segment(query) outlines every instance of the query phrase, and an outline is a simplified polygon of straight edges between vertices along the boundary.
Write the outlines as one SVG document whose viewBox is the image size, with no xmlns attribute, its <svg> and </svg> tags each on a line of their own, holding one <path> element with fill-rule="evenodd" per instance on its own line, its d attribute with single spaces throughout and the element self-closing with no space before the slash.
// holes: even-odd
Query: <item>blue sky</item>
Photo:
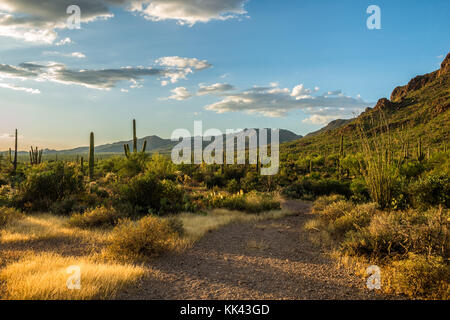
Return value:
<svg viewBox="0 0 450 320">
<path fill-rule="evenodd" d="M 220 129 L 254 127 L 286 128 L 302 135 L 317 129 L 335 118 L 349 117 L 374 104 L 380 97 L 388 97 L 395 86 L 404 84 L 413 76 L 435 70 L 449 50 L 450 18 L 450 2 L 445 0 L 423 1 L 375 1 L 201 0 L 136 0 L 143 3 L 142 7 L 131 9 L 129 0 L 46 0 L 41 2 L 29 0 L 0 0 L 0 151 L 12 145 L 10 135 L 17 126 L 20 132 L 21 149 L 27 149 L 30 144 L 45 148 L 67 148 L 87 144 L 90 130 L 95 132 L 97 144 L 129 139 L 131 134 L 131 118 L 137 118 L 139 137 L 154 134 L 167 138 L 177 128 L 193 129 L 193 120 L 203 120 L 203 127 Z M 81 30 L 66 29 L 67 4 L 78 4 L 81 10 Z M 368 6 L 375 4 L 381 8 L 381 30 L 369 30 L 366 25 Z M 70 43 L 63 44 L 63 39 L 70 39 Z"/>
</svg>

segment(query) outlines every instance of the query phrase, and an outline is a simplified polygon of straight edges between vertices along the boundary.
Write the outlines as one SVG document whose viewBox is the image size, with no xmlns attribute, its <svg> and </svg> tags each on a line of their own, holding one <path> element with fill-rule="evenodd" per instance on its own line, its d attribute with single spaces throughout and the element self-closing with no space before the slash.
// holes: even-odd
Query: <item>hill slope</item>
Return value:
<svg viewBox="0 0 450 320">
<path fill-rule="evenodd" d="M 358 123 L 364 123 L 367 129 L 375 129 L 381 125 L 380 112 L 384 114 L 388 122 L 391 132 L 402 136 L 410 147 L 411 154 L 415 154 L 417 143 L 421 138 L 425 150 L 429 148 L 433 151 L 444 148 L 450 139 L 449 121 L 450 91 L 450 52 L 442 63 L 440 69 L 428 74 L 415 77 L 408 84 L 395 88 L 392 93 L 390 99 L 384 98 L 380 99 L 374 108 L 368 108 L 359 116 L 344 123 L 334 123 L 335 128 L 324 128 L 297 141 L 283 145 L 283 159 L 296 160 L 300 154 L 316 153 L 323 154 L 337 153 L 341 136 L 344 136 L 346 150 L 358 151 L 359 147 L 357 142 L 359 138 L 358 129 Z"/>
</svg>

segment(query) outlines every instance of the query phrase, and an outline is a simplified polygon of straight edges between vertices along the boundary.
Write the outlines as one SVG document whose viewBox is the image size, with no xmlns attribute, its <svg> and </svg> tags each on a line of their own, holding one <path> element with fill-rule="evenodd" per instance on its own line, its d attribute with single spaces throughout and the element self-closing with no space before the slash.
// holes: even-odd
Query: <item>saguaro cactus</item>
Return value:
<svg viewBox="0 0 450 320">
<path fill-rule="evenodd" d="M 425 155 L 422 150 L 422 140 L 420 136 L 419 138 L 418 149 L 417 153 L 418 153 L 417 157 L 418 161 L 423 161 L 425 159 Z"/>
<path fill-rule="evenodd" d="M 137 153 L 138 151 L 137 147 L 138 143 L 138 140 L 136 132 L 137 132 L 136 127 L 136 121 L 137 120 L 133 119 L 133 153 Z M 131 153 L 130 151 L 130 147 L 128 144 L 124 144 L 124 152 L 126 157 L 129 158 Z M 143 145 L 141 151 L 143 153 L 145 153 L 147 146 L 147 142 L 148 141 L 144 140 Z"/>
<path fill-rule="evenodd" d="M 29 153 L 30 157 L 30 161 L 31 165 L 36 165 L 41 163 L 42 161 L 42 157 L 43 149 L 39 150 L 37 146 L 34 150 L 32 146 L 31 145 Z"/>
<path fill-rule="evenodd" d="M 16 171 L 17 167 L 17 161 L 18 137 L 18 131 L 19 130 L 15 129 L 15 144 L 14 155 L 14 159 L 15 160 L 11 161 L 11 149 L 9 149 L 9 154 L 10 162 L 12 163 L 14 172 Z"/>
<path fill-rule="evenodd" d="M 137 120 L 133 119 L 133 152 L 136 153 L 137 153 L 137 143 L 136 126 L 136 121 Z"/>
<path fill-rule="evenodd" d="M 92 180 L 94 176 L 94 165 L 95 161 L 94 154 L 94 134 L 92 131 L 90 134 L 90 138 L 89 157 L 89 178 Z"/>
<path fill-rule="evenodd" d="M 84 157 L 81 157 L 80 162 L 81 171 L 84 175 Z"/>
</svg>

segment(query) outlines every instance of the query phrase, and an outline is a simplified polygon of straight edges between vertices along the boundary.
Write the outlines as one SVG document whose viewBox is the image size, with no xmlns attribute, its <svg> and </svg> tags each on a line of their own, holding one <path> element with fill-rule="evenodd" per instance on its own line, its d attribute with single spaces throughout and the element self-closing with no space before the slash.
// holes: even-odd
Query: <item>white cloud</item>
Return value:
<svg viewBox="0 0 450 320">
<path fill-rule="evenodd" d="M 108 19 L 114 16 L 111 11 L 111 7 L 120 8 L 142 14 L 146 19 L 154 21 L 172 20 L 191 26 L 199 22 L 208 22 L 212 20 L 226 20 L 247 14 L 244 8 L 245 0 L 79 0 L 75 1 L 71 0 L 0 0 L 0 36 L 10 37 L 32 42 L 54 43 L 58 36 L 57 30 L 68 28 L 67 19 L 70 15 L 65 12 L 70 5 L 77 4 L 81 9 L 81 23 L 87 23 L 101 19 Z M 58 43 L 58 45 L 70 43 L 67 37 Z"/>
<path fill-rule="evenodd" d="M 56 43 L 54 44 L 57 46 L 62 46 L 64 45 L 73 43 L 73 42 L 69 37 L 65 37 L 67 38 L 62 39 Z"/>
<path fill-rule="evenodd" d="M 176 56 L 170 56 L 166 57 L 163 57 L 156 60 L 156 63 L 162 66 L 175 67 L 184 69 L 189 68 L 191 68 L 195 70 L 202 70 L 211 67 L 211 65 L 205 60 L 200 60 L 196 58 L 187 58 Z"/>
<path fill-rule="evenodd" d="M 185 87 L 178 87 L 172 90 L 171 89 L 172 95 L 167 98 L 163 98 L 162 100 L 167 100 L 167 99 L 180 101 L 188 99 L 193 96 Z"/>
<path fill-rule="evenodd" d="M 226 20 L 238 17 L 241 17 L 247 13 L 244 7 L 246 0 L 151 0 L 149 1 L 135 1 L 131 10 L 142 13 L 146 18 L 153 21 L 174 20 L 183 25 L 187 25 L 191 26 L 200 22 L 206 23 L 212 20 Z"/>
<path fill-rule="evenodd" d="M 30 42 L 34 42 L 53 43 L 57 38 L 57 34 L 56 30 L 67 28 L 67 18 L 70 16 L 66 13 L 66 9 L 73 4 L 73 0 L 0 0 L 0 36 L 5 36 L 24 40 Z M 77 0 L 76 3 L 82 9 L 81 22 L 86 23 L 101 19 L 108 19 L 114 15 L 109 11 L 109 6 L 115 3 L 124 2 L 115 0 Z"/>
<path fill-rule="evenodd" d="M 0 64 L 0 79 L 16 79 L 54 82 L 69 85 L 78 85 L 95 89 L 108 90 L 115 87 L 118 82 L 127 81 L 131 83 L 130 88 L 138 88 L 142 87 L 143 78 L 148 77 L 156 77 L 165 81 L 169 80 L 174 83 L 181 79 L 185 79 L 187 75 L 196 71 L 203 70 L 205 65 L 211 66 L 204 59 L 199 66 L 195 67 L 173 66 L 169 64 L 152 67 L 125 67 L 113 69 L 108 69 L 92 70 L 87 69 L 77 70 L 68 69 L 65 64 L 52 62 L 42 64 L 33 62 L 23 63 L 17 66 Z M 190 61 L 200 61 L 196 59 L 187 59 Z"/>
<path fill-rule="evenodd" d="M 259 114 L 268 117 L 279 117 L 286 116 L 291 110 L 302 110 L 311 117 L 304 121 L 317 123 L 341 117 L 349 117 L 361 112 L 367 107 L 374 104 L 368 103 L 359 98 L 354 98 L 343 95 L 340 90 L 334 91 L 332 95 L 328 94 L 315 96 L 308 94 L 313 92 L 302 85 L 298 85 L 291 90 L 287 88 L 261 87 L 256 86 L 250 89 L 237 93 L 223 94 L 224 98 L 221 101 L 205 106 L 205 109 L 218 113 L 235 112 L 244 112 L 250 114 Z"/>
<path fill-rule="evenodd" d="M 41 93 L 40 90 L 36 89 L 23 87 L 8 83 L 1 83 L 0 81 L 0 88 L 9 89 L 16 91 L 22 91 L 33 94 L 39 94 Z"/>
<path fill-rule="evenodd" d="M 63 53 L 56 51 L 44 51 L 43 54 L 45 55 L 49 55 L 66 57 L 70 57 L 75 58 L 82 59 L 86 58 L 86 55 L 80 52 L 64 53 Z"/>
<path fill-rule="evenodd" d="M 200 95 L 213 94 L 222 93 L 227 91 L 234 90 L 234 88 L 232 85 L 225 83 L 216 83 L 211 85 L 199 84 L 200 89 L 198 90 L 197 94 Z"/>
<path fill-rule="evenodd" d="M 303 123 L 310 123 L 318 125 L 323 125 L 327 124 L 333 120 L 337 119 L 335 115 L 321 115 L 315 114 L 317 115 L 312 115 L 308 118 L 302 120 Z"/>
</svg>

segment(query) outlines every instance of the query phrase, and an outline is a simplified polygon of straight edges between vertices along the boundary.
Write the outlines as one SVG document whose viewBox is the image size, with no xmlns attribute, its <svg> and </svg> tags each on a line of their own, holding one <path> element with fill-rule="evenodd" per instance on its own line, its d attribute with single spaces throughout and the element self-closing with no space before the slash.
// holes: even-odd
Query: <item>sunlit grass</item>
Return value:
<svg viewBox="0 0 450 320">
<path fill-rule="evenodd" d="M 65 257 L 52 253 L 44 253 L 24 256 L 20 261 L 10 264 L 0 271 L 0 281 L 6 282 L 6 298 L 16 300 L 47 299 L 106 299 L 113 298 L 118 291 L 125 286 L 137 281 L 140 277 L 144 275 L 145 269 L 137 266 L 109 263 L 108 264 L 97 262 L 92 257 Z M 70 290 L 67 286 L 67 282 L 71 274 L 67 273 L 68 266 L 79 266 L 81 273 L 81 288 L 78 290 Z"/>
<path fill-rule="evenodd" d="M 189 213 L 184 213 L 178 216 L 183 221 L 183 225 L 186 232 L 186 240 L 190 242 L 194 242 L 200 239 L 206 233 L 217 229 L 233 222 L 254 222 L 266 219 L 274 219 L 281 218 L 290 214 L 290 212 L 286 210 L 277 210 L 266 212 L 259 214 L 250 214 L 239 211 L 232 211 L 224 209 L 216 209 L 209 212 L 205 215 L 201 215 Z"/>
<path fill-rule="evenodd" d="M 36 214 L 38 215 L 26 216 L 25 218 L 11 222 L 8 226 L 0 231 L 0 243 L 23 242 L 41 240 L 49 240 L 69 237 L 75 240 L 102 242 L 106 241 L 107 234 L 108 233 L 102 230 L 83 230 L 76 228 L 72 228 L 68 226 L 68 218 L 47 214 Z"/>
</svg>

